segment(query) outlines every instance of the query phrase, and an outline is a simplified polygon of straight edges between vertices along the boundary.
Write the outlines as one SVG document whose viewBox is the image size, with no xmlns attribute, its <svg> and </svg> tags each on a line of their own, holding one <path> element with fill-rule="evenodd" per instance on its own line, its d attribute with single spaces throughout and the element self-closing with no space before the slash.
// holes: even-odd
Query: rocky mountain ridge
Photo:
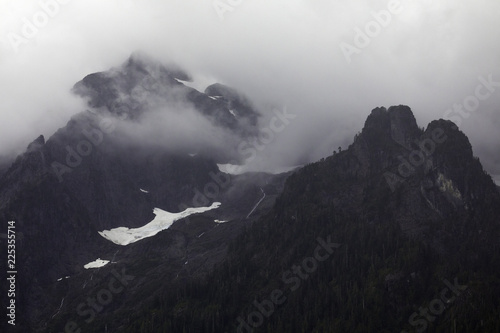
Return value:
<svg viewBox="0 0 500 333">
<path fill-rule="evenodd" d="M 91 74 L 75 85 L 74 91 L 88 99 L 89 110 L 77 114 L 62 128 L 49 138 L 39 137 L 6 169 L 0 179 L 0 216 L 3 221 L 15 221 L 19 232 L 18 245 L 19 278 L 18 311 L 26 315 L 19 327 L 19 331 L 37 331 L 46 325 L 47 319 L 57 311 L 66 291 L 57 287 L 59 278 L 69 276 L 86 285 L 93 275 L 82 266 L 100 257 L 120 261 L 123 249 L 100 236 L 99 231 L 121 227 L 140 228 L 155 218 L 153 211 L 157 208 L 173 213 L 181 212 L 190 207 L 207 206 L 218 200 L 224 204 L 214 213 L 210 212 L 200 221 L 196 217 L 190 229 L 173 226 L 167 237 L 167 247 L 157 244 L 170 258 L 181 261 L 198 235 L 217 227 L 221 234 L 220 238 L 203 246 L 194 248 L 193 255 L 214 251 L 219 254 L 207 263 L 192 261 L 191 266 L 204 272 L 224 257 L 223 253 L 232 234 L 232 225 L 220 225 L 213 220 L 243 220 L 262 197 L 261 189 L 266 189 L 268 196 L 253 214 L 253 219 L 279 192 L 285 177 L 263 174 L 235 176 L 220 172 L 217 164 L 234 157 L 227 147 L 189 146 L 172 147 L 124 140 L 123 135 L 125 126 L 140 126 L 143 118 L 155 111 L 153 107 L 160 106 L 168 119 L 169 112 L 180 112 L 184 107 L 200 114 L 222 131 L 235 138 L 250 138 L 256 130 L 258 114 L 247 101 L 234 94 L 214 99 L 183 84 L 178 80 L 190 78 L 182 71 L 169 69 L 133 55 L 122 67 L 107 72 Z M 143 244 L 134 245 L 133 256 L 137 256 L 150 247 L 147 239 Z M 242 108 L 236 117 L 229 112 L 228 105 Z"/>
<path fill-rule="evenodd" d="M 217 165 L 235 157 L 230 145 L 221 147 L 192 143 L 175 148 L 125 139 L 127 126 L 139 126 L 151 113 L 168 119 L 182 112 L 194 112 L 231 138 L 248 139 L 256 136 L 260 114 L 244 96 L 220 83 L 209 86 L 203 93 L 182 84 L 191 78 L 176 66 L 165 66 L 135 54 L 123 66 L 109 71 L 91 74 L 75 85 L 73 90 L 88 100 L 89 110 L 79 113 L 47 140 L 41 135 L 0 176 L 0 220 L 16 221 L 19 270 L 19 331 L 50 332 L 73 330 L 131 332 L 226 332 L 250 327 L 263 331 L 284 332 L 303 331 L 389 331 L 417 326 L 407 319 L 422 302 L 433 299 L 426 287 L 437 288 L 435 282 L 458 275 L 470 285 L 471 294 L 461 297 L 431 329 L 444 331 L 451 320 L 461 329 L 495 329 L 496 312 L 467 312 L 470 304 L 474 309 L 496 309 L 494 300 L 486 297 L 488 286 L 497 295 L 500 192 L 473 153 L 469 140 L 451 121 L 435 120 L 420 130 L 409 106 L 372 109 L 362 129 L 348 148 L 286 174 L 245 173 L 237 176 L 221 172 Z M 221 207 L 180 219 L 154 236 L 123 247 L 107 240 L 98 232 L 120 228 L 139 229 L 155 219 L 154 208 L 176 215 L 194 207 L 207 207 L 218 201 Z M 340 247 L 328 252 L 331 263 L 289 280 L 278 278 L 313 254 L 319 239 L 329 239 Z M 291 280 L 298 287 L 286 294 L 286 301 L 257 326 L 251 316 L 259 302 L 276 290 L 288 291 Z M 95 307 L 87 303 L 112 289 L 110 279 L 120 276 L 124 288 Z M 98 258 L 109 260 L 109 265 L 96 269 L 84 269 L 84 265 Z M 379 319 L 388 313 L 396 314 L 385 323 Z"/>
</svg>

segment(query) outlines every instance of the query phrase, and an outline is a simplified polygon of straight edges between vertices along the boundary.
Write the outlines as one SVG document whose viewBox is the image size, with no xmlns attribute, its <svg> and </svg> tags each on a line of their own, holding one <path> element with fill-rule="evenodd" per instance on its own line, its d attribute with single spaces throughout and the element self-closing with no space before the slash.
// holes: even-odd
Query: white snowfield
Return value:
<svg viewBox="0 0 500 333">
<path fill-rule="evenodd" d="M 245 166 L 241 165 L 227 164 L 217 164 L 219 171 L 228 174 L 235 175 L 239 175 L 245 172 Z"/>
<path fill-rule="evenodd" d="M 106 239 L 118 245 L 126 246 L 146 238 L 154 236 L 161 231 L 167 229 L 176 221 L 187 217 L 193 214 L 201 213 L 218 208 L 222 204 L 219 202 L 214 202 L 211 206 L 207 207 L 190 208 L 178 213 L 172 213 L 156 208 L 152 211 L 156 216 L 151 222 L 139 228 L 135 228 L 131 229 L 126 227 L 120 227 L 109 230 L 99 231 L 99 234 Z"/>
<path fill-rule="evenodd" d="M 177 78 L 174 79 L 180 83 L 184 84 L 186 86 L 197 90 L 200 91 L 196 85 L 191 81 L 187 81 L 181 80 Z"/>
<path fill-rule="evenodd" d="M 297 166 L 286 167 L 282 167 L 270 169 L 263 168 L 258 165 L 254 165 L 250 162 L 251 163 L 243 165 L 225 164 L 217 164 L 220 172 L 233 175 L 240 175 L 247 172 L 261 172 L 271 174 L 275 174 L 275 175 L 291 171 L 297 168 L 301 167 L 301 165 Z"/>
<path fill-rule="evenodd" d="M 99 268 L 104 266 L 110 262 L 107 260 L 101 260 L 99 257 L 98 259 L 85 265 L 84 266 L 85 269 L 95 268 Z"/>
</svg>

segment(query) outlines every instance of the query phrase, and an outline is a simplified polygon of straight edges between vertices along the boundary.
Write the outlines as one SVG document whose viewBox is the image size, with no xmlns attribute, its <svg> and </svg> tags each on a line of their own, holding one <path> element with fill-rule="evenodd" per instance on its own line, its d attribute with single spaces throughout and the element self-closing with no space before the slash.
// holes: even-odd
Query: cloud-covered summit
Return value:
<svg viewBox="0 0 500 333">
<path fill-rule="evenodd" d="M 245 93 L 258 109 L 286 108 L 297 117 L 290 127 L 276 138 L 276 148 L 271 155 L 284 157 L 299 156 L 301 160 L 315 160 L 331 153 L 333 147 L 347 146 L 363 123 L 368 111 L 379 105 L 391 106 L 401 104 L 410 105 L 419 124 L 445 117 L 446 112 L 473 95 L 481 77 L 492 75 L 493 81 L 500 82 L 498 34 L 492 27 L 497 26 L 500 3 L 494 0 L 485 0 L 459 5 L 454 1 L 401 1 L 401 9 L 376 34 L 372 33 L 368 44 L 352 57 L 349 65 L 340 47 L 343 42 L 353 44 L 358 32 L 377 24 L 375 17 L 388 8 L 388 1 L 263 1 L 243 1 L 225 12 L 222 21 L 211 1 L 195 4 L 191 1 L 71 1 L 59 6 L 59 10 L 14 52 L 8 37 L 9 33 L 22 34 L 25 21 L 32 22 L 35 15 L 43 10 L 38 1 L 20 1 L 8 0 L 0 3 L 0 85 L 2 89 L 0 108 L 4 117 L 0 125 L 0 154 L 24 149 L 37 135 L 43 134 L 47 137 L 85 107 L 82 101 L 69 93 L 72 85 L 90 73 L 105 71 L 126 61 L 133 51 L 141 50 L 166 63 L 176 63 L 189 71 L 194 82 L 188 83 L 202 93 L 211 84 L 219 82 Z M 475 111 L 462 121 L 460 127 L 470 139 L 475 151 L 489 172 L 500 175 L 500 162 L 497 156 L 500 147 L 499 116 L 500 93 L 498 87 L 488 99 L 482 100 Z"/>
</svg>

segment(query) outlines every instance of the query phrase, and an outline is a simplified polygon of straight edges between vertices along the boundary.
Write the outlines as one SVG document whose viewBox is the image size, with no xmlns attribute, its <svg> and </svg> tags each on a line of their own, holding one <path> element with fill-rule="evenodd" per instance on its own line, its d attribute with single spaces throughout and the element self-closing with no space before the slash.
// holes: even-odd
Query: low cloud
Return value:
<svg viewBox="0 0 500 333">
<path fill-rule="evenodd" d="M 201 90 L 211 83 L 220 82 L 244 92 L 261 109 L 270 111 L 285 106 L 298 117 L 266 150 L 270 159 L 280 155 L 279 164 L 290 164 L 317 159 L 351 142 L 354 134 L 361 129 L 368 114 L 374 107 L 404 104 L 411 106 L 420 127 L 426 126 L 433 119 L 442 118 L 448 109 L 474 92 L 478 77 L 491 75 L 500 82 L 498 33 L 492 28 L 497 24 L 500 2 L 493 0 L 480 0 L 466 5 L 447 0 L 438 2 L 413 0 L 401 2 L 402 9 L 348 64 L 340 47 L 341 43 L 353 43 L 358 28 L 362 30 L 375 18 L 373 14 L 388 9 L 388 1 L 288 1 L 280 0 L 271 2 L 262 0 L 243 1 L 225 14 L 222 21 L 212 2 L 146 0 L 142 1 L 61 1 L 58 12 L 31 38 L 15 52 L 8 38 L 8 33 L 22 34 L 24 18 L 31 20 L 41 7 L 38 1 L 6 1 L 0 4 L 0 84 L 2 91 L 0 102 L 3 118 L 0 127 L 0 154 L 21 149 L 40 134 L 49 135 L 68 120 L 70 115 L 85 110 L 81 102 L 69 94 L 72 85 L 89 73 L 106 70 L 124 62 L 133 51 L 141 50 L 165 62 L 173 62 L 190 71 L 194 79 L 193 86 Z M 474 149 L 489 172 L 498 174 L 500 143 L 495 125 L 500 122 L 500 91 L 482 104 L 460 127 L 469 136 Z"/>
<path fill-rule="evenodd" d="M 117 128 L 115 137 L 128 145 L 155 147 L 166 150 L 179 153 L 204 154 L 216 154 L 220 158 L 228 160 L 236 154 L 235 143 L 239 139 L 238 136 L 224 128 L 214 125 L 209 119 L 201 114 L 191 106 L 187 105 L 165 106 L 157 107 L 144 113 L 139 119 L 133 120 L 125 120 L 120 122 Z"/>
</svg>

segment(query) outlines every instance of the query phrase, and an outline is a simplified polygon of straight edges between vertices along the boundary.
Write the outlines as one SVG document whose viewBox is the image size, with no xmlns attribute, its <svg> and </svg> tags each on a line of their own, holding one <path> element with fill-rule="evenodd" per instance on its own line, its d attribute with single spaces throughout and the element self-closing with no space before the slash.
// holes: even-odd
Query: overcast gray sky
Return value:
<svg viewBox="0 0 500 333">
<path fill-rule="evenodd" d="M 304 0 L 72 0 L 0 0 L 0 108 L 2 115 L 0 126 L 0 155 L 23 148 L 41 133 L 48 136 L 68 121 L 71 115 L 83 110 L 82 102 L 69 94 L 69 88 L 87 74 L 120 65 L 133 51 L 141 50 L 162 61 L 178 63 L 192 74 L 196 86 L 202 90 L 210 83 L 219 82 L 232 86 L 243 92 L 259 105 L 275 105 L 297 115 L 286 130 L 280 133 L 264 155 L 298 156 L 314 159 L 330 154 L 333 148 L 350 144 L 355 133 L 361 129 L 368 114 L 374 107 L 406 104 L 412 108 L 421 128 L 434 119 L 445 117 L 447 109 L 464 103 L 475 111 L 447 114 L 460 117 L 460 128 L 469 136 L 475 152 L 487 170 L 500 181 L 500 83 L 500 53 L 500 4 L 498 0 L 444 1 Z M 494 81 L 486 86 L 482 81 Z"/>
</svg>

